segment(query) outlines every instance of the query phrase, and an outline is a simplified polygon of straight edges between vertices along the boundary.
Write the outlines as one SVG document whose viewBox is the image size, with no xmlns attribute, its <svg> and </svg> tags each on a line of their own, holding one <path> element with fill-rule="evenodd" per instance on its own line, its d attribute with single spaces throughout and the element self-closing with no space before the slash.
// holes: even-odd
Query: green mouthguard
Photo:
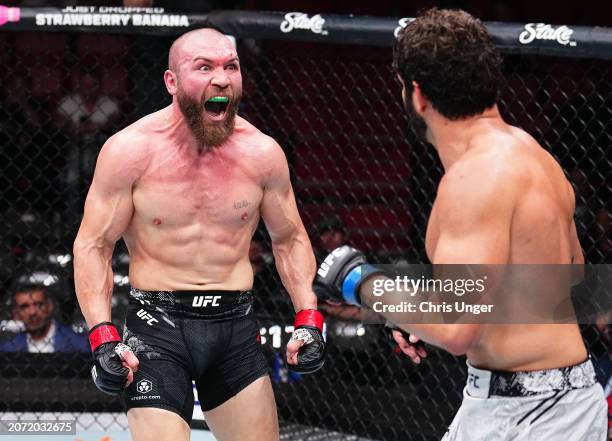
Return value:
<svg viewBox="0 0 612 441">
<path fill-rule="evenodd" d="M 228 103 L 229 102 L 229 98 L 227 97 L 214 97 L 210 99 L 209 98 L 208 102 Z"/>
</svg>

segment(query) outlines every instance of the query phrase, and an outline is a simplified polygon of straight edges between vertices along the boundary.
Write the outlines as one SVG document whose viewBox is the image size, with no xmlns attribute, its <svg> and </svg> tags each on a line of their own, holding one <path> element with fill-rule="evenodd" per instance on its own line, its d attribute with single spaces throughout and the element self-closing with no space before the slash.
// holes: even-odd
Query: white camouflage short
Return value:
<svg viewBox="0 0 612 441">
<path fill-rule="evenodd" d="M 607 405 L 602 388 L 596 381 L 592 362 L 588 359 L 586 362 L 566 368 L 540 371 L 511 373 L 507 372 L 494 372 L 475 368 L 468 363 L 468 380 L 463 392 L 463 403 L 441 441 L 607 441 Z"/>
</svg>

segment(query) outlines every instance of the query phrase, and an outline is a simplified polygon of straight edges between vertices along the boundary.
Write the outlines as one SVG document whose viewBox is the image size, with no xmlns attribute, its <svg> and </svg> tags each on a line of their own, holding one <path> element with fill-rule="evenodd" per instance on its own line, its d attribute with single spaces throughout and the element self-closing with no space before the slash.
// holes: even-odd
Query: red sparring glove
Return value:
<svg viewBox="0 0 612 441">
<path fill-rule="evenodd" d="M 322 334 L 323 330 L 324 317 L 319 311 L 311 309 L 307 309 L 298 312 L 295 318 L 294 326 L 294 330 L 287 347 L 287 354 L 288 366 L 291 371 L 302 374 L 307 374 L 315 372 L 323 366 L 325 358 L 326 352 L 325 342 Z M 297 357 L 297 364 L 295 361 Z"/>
</svg>

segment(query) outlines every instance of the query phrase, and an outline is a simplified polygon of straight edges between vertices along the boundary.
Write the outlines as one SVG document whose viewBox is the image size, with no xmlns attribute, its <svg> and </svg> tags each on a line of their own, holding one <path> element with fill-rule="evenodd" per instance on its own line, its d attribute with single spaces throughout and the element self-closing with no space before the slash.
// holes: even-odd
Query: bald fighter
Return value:
<svg viewBox="0 0 612 441">
<path fill-rule="evenodd" d="M 425 249 L 432 264 L 560 264 L 583 263 L 583 256 L 573 220 L 575 206 L 573 190 L 557 162 L 527 132 L 505 123 L 496 105 L 502 83 L 501 58 L 483 24 L 463 11 L 430 9 L 400 31 L 394 50 L 394 67 L 401 83 L 403 103 L 417 130 L 435 147 L 445 171 L 439 186 L 428 224 Z M 443 439 L 447 441 L 510 440 L 604 440 L 606 436 L 606 405 L 577 324 L 531 324 L 527 325 L 477 324 L 396 324 L 403 330 L 454 355 L 468 355 L 468 382 L 464 390 L 462 405 Z M 343 246 L 332 253 L 318 271 L 318 282 L 326 287 L 327 299 L 348 301 L 373 306 L 373 285 L 386 277 L 367 264 L 360 251 Z M 409 351 L 410 344 L 396 334 L 396 339 L 414 357 L 424 354 L 419 348 Z M 395 314 L 385 313 L 385 318 L 397 318 Z M 415 316 L 405 313 L 406 322 Z"/>
<path fill-rule="evenodd" d="M 270 235 L 278 272 L 296 310 L 295 330 L 287 348 L 289 366 L 300 373 L 311 373 L 322 367 L 325 351 L 322 335 L 323 322 L 312 287 L 316 266 L 313 252 L 297 209 L 285 156 L 280 146 L 237 114 L 243 86 L 238 55 L 229 38 L 208 28 L 182 34 L 172 45 L 163 81 L 173 101 L 168 107 L 147 116 L 112 136 L 101 150 L 85 205 L 83 220 L 74 244 L 76 290 L 81 308 L 90 328 L 90 342 L 94 357 L 92 375 L 98 388 L 110 394 L 124 393 L 129 425 L 134 441 L 188 440 L 194 401 L 191 383 L 195 381 L 205 420 L 219 441 L 273 441 L 279 438 L 276 408 L 267 366 L 258 339 L 258 327 L 249 314 L 253 301 L 253 273 L 248 256 L 250 240 L 262 216 Z M 116 241 L 123 237 L 130 254 L 129 278 L 132 286 L 123 339 L 111 321 L 112 272 L 111 258 Z"/>
</svg>

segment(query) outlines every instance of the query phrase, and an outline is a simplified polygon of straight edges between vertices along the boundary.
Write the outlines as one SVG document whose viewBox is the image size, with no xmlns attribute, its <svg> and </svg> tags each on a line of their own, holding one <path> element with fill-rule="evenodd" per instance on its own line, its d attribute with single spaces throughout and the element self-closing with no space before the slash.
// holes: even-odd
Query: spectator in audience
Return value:
<svg viewBox="0 0 612 441">
<path fill-rule="evenodd" d="M 3 200 L 14 209 L 23 212 L 34 210 L 39 211 L 46 211 L 58 198 L 57 186 L 53 185 L 59 172 L 55 165 L 58 156 L 57 137 L 52 129 L 44 102 L 32 96 L 30 78 L 24 73 L 15 72 L 7 77 L 5 86 L 0 94 L 0 173 L 5 179 L 6 184 L 3 188 Z"/>
<path fill-rule="evenodd" d="M 85 336 L 74 332 L 70 327 L 62 324 L 53 318 L 54 304 L 47 287 L 43 285 L 22 285 L 13 291 L 12 306 L 12 319 L 23 323 L 25 330 L 16 334 L 12 339 L 0 342 L 0 352 L 19 352 L 42 353 L 67 352 L 89 352 L 90 350 Z"/>
<path fill-rule="evenodd" d="M 102 94 L 100 79 L 97 74 L 90 72 L 83 72 L 79 78 L 77 90 L 63 98 L 60 102 L 58 108 L 59 125 L 65 127 L 71 128 L 73 132 L 83 134 L 93 134 L 105 131 L 110 128 L 116 123 L 120 116 L 120 108 L 118 103 L 112 98 Z"/>
<path fill-rule="evenodd" d="M 347 244 L 348 238 L 347 230 L 345 225 L 341 218 L 337 216 L 333 216 L 324 219 L 317 224 L 316 231 L 318 238 L 318 243 L 315 252 L 318 266 L 324 258 L 333 250 L 343 245 Z M 342 305 L 334 305 L 323 303 L 319 303 L 319 309 L 325 312 L 327 316 L 333 317 L 344 320 L 361 320 L 361 310 L 357 307 L 344 304 Z M 318 288 L 315 285 L 314 289 L 316 293 Z"/>
<path fill-rule="evenodd" d="M 20 132 L 21 136 L 31 136 L 43 128 L 43 123 L 40 112 L 43 107 L 42 103 L 36 100 L 31 94 L 32 86 L 28 76 L 24 74 L 18 74 L 16 73 L 8 77 L 5 92 L 6 95 L 1 106 L 3 122 L 9 121 L 15 125 Z"/>
<path fill-rule="evenodd" d="M 318 238 L 317 250 L 316 251 L 317 263 L 319 263 L 333 250 L 347 243 L 347 231 L 344 223 L 340 217 L 336 216 L 332 216 L 324 219 L 316 225 L 316 231 Z"/>
<path fill-rule="evenodd" d="M 71 141 L 68 145 L 68 149 L 64 152 L 65 160 L 65 172 L 62 173 L 66 210 L 71 216 L 80 213 L 86 193 L 92 178 L 97 156 L 110 131 L 117 126 L 123 116 L 117 101 L 103 94 L 99 75 L 92 72 L 81 72 L 75 90 L 61 99 L 56 112 L 56 122 L 59 127 Z M 78 225 L 79 221 L 76 219 L 67 221 L 71 224 Z"/>
</svg>

